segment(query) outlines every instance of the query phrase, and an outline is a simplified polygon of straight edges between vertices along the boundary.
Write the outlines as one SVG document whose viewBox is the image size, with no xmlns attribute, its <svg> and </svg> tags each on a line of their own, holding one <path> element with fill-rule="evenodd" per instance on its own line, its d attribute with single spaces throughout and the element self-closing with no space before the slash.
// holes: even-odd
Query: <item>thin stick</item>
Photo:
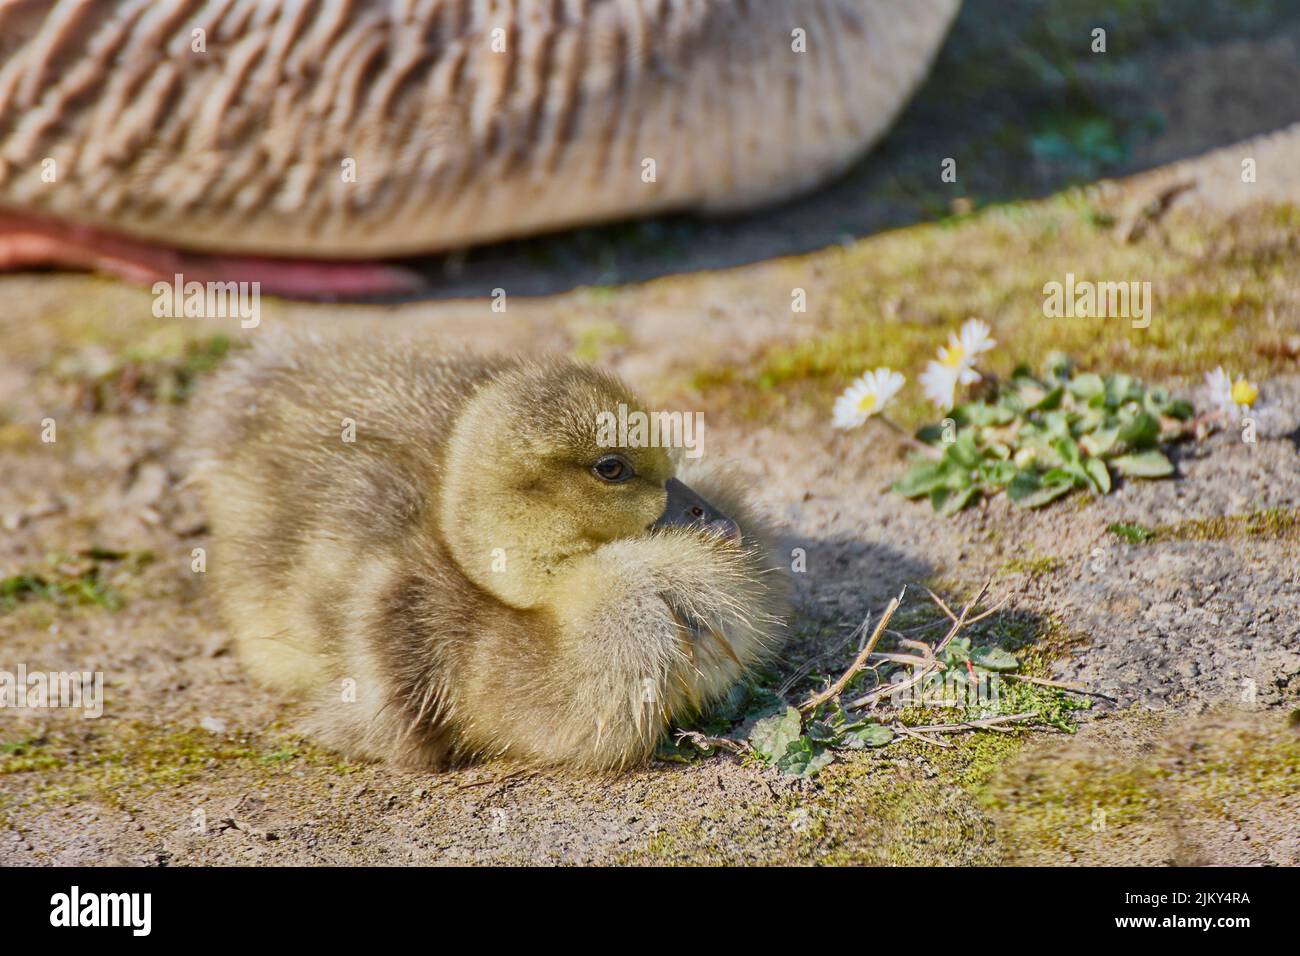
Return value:
<svg viewBox="0 0 1300 956">
<path fill-rule="evenodd" d="M 712 737 L 699 732 L 676 730 L 677 740 L 688 739 L 701 748 L 710 747 L 724 749 L 736 753 L 745 753 L 752 749 L 747 743 L 726 738 Z"/>
<path fill-rule="evenodd" d="M 1078 685 L 1057 681 L 1013 674 L 1004 674 L 1000 676 L 1015 680 L 1048 687 L 1058 688 L 1083 695 L 1096 697 L 1113 702 L 1117 702 L 1116 698 L 1101 693 L 1088 690 Z"/>
<path fill-rule="evenodd" d="M 982 729 L 997 730 L 1005 730 L 1004 724 L 1013 723 L 1019 723 L 1038 717 L 1034 712 L 1026 712 L 1018 714 L 987 718 L 950 724 L 930 725 L 909 728 L 913 731 L 920 733 L 958 733 Z"/>
<path fill-rule="evenodd" d="M 1197 179 L 1183 179 L 1161 185 L 1153 192 L 1147 195 L 1138 207 L 1129 213 L 1115 229 L 1115 236 L 1124 244 L 1132 243 L 1141 237 L 1149 227 L 1158 223 L 1179 196 L 1183 193 L 1195 188 L 1198 184 Z"/>
<path fill-rule="evenodd" d="M 929 656 L 922 657 L 911 655 L 899 654 L 884 652 L 875 652 L 870 657 L 891 662 L 912 665 L 924 665 L 930 663 L 931 659 Z"/>
<path fill-rule="evenodd" d="M 900 605 L 906 591 L 905 586 L 896 598 L 892 599 L 876 625 L 871 636 L 848 669 L 832 685 L 821 692 L 812 696 L 797 708 L 802 713 L 809 713 L 822 704 L 840 695 L 851 680 L 864 666 L 884 632 L 889 621 Z"/>
<path fill-rule="evenodd" d="M 957 617 L 948 606 L 934 591 L 927 587 L 926 590 L 931 599 L 940 607 L 951 621 L 956 621 Z"/>
<path fill-rule="evenodd" d="M 903 636 L 899 636 L 899 644 L 904 647 L 920 651 L 927 656 L 931 656 L 931 646 L 925 642 L 912 640 Z M 901 635 L 902 632 L 897 632 L 890 629 L 889 633 L 896 635 Z"/>
<path fill-rule="evenodd" d="M 953 745 L 944 741 L 936 740 L 927 737 L 915 730 L 907 727 L 900 722 L 897 722 L 891 726 L 895 730 L 908 737 L 916 739 L 929 745 L 947 749 L 951 749 Z"/>
</svg>

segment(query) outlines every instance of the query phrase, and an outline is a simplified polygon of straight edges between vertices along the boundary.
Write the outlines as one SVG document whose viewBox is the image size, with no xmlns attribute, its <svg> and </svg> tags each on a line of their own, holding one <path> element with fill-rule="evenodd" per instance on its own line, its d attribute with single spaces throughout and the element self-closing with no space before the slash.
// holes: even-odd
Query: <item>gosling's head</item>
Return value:
<svg viewBox="0 0 1300 956">
<path fill-rule="evenodd" d="M 687 526 L 736 541 L 742 536 L 737 523 L 677 478 L 673 458 L 665 448 L 618 445 L 619 435 L 601 424 L 601 416 L 645 412 L 642 402 L 617 378 L 594 368 L 565 361 L 524 363 L 482 385 L 459 417 L 448 444 L 439 517 L 444 543 L 471 579 L 509 605 L 523 609 L 547 603 L 548 589 L 565 561 L 616 540 L 645 536 L 657 527 Z"/>
</svg>

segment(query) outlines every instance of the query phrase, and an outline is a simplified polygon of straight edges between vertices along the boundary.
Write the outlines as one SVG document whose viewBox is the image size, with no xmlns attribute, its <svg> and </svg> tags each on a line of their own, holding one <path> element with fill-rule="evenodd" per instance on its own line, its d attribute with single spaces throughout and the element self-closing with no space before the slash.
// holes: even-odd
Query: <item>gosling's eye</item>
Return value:
<svg viewBox="0 0 1300 956">
<path fill-rule="evenodd" d="M 620 455 L 607 455 L 598 460 L 592 468 L 593 473 L 602 480 L 613 483 L 623 482 L 633 477 L 634 472 L 630 463 Z"/>
</svg>

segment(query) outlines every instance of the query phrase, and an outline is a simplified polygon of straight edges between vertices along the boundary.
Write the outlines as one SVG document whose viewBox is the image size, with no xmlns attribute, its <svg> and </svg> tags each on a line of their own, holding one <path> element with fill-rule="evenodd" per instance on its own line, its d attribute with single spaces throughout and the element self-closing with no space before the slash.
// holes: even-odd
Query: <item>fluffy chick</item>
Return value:
<svg viewBox="0 0 1300 956">
<path fill-rule="evenodd" d="M 600 447 L 597 413 L 645 409 L 624 383 L 607 373 L 565 360 L 449 356 L 429 342 L 287 340 L 236 358 L 200 396 L 189 442 L 213 533 L 210 575 L 247 669 L 263 684 L 309 700 L 309 730 L 324 744 L 354 757 L 438 769 L 486 754 L 594 769 L 624 768 L 647 757 L 671 722 L 718 697 L 778 644 L 789 581 L 772 554 L 771 537 L 731 476 L 657 447 Z"/>
</svg>

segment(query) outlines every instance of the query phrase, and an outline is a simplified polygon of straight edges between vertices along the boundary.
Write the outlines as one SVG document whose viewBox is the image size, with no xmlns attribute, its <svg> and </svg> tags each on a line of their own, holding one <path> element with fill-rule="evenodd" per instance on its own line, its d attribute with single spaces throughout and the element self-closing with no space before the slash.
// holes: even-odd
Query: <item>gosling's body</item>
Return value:
<svg viewBox="0 0 1300 956">
<path fill-rule="evenodd" d="M 785 582 L 771 557 L 765 532 L 726 478 L 676 464 L 660 450 L 614 449 L 636 467 L 637 478 L 611 486 L 586 467 L 597 410 L 638 401 L 613 377 L 573 363 L 439 356 L 437 348 L 413 343 L 306 343 L 298 341 L 240 359 L 200 399 L 194 441 L 214 539 L 208 569 L 247 668 L 259 681 L 310 700 L 310 726 L 325 744 L 356 757 L 438 768 L 481 754 L 602 769 L 624 766 L 646 757 L 672 718 L 719 695 L 777 643 Z M 690 527 L 649 527 L 665 506 L 664 483 L 676 476 L 735 519 L 744 537 L 734 541 Z"/>
</svg>

